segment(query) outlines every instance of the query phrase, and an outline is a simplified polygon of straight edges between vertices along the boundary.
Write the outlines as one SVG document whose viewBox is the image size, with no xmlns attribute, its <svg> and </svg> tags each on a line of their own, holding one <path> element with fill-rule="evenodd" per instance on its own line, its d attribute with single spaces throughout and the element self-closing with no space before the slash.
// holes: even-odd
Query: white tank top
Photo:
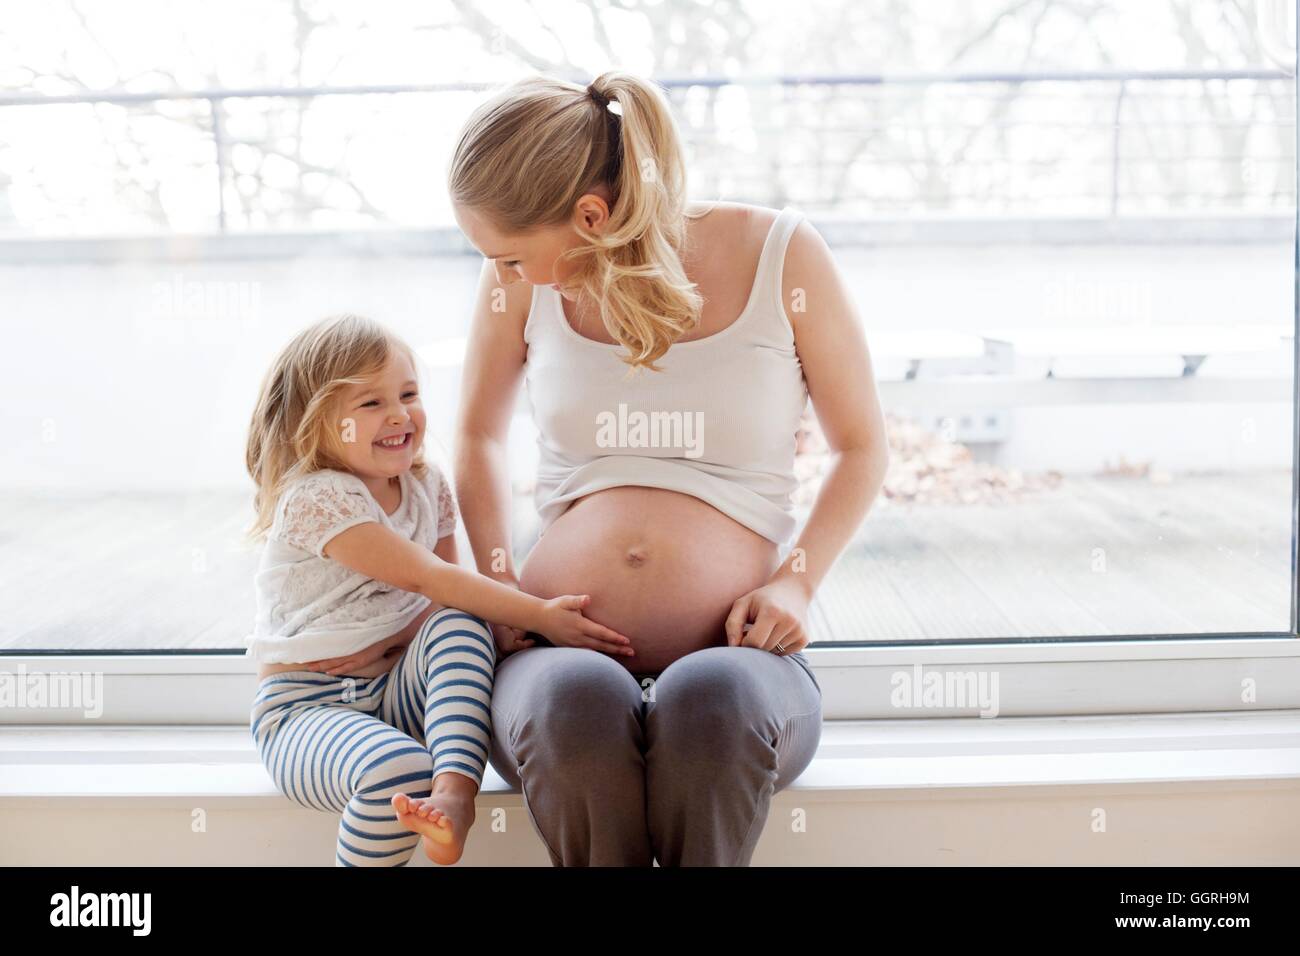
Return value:
<svg viewBox="0 0 1300 956">
<path fill-rule="evenodd" d="M 538 435 L 540 457 L 534 498 L 543 534 L 571 501 L 605 488 L 632 485 L 667 489 L 695 496 L 780 546 L 788 542 L 796 526 L 790 498 L 797 485 L 793 470 L 797 431 L 809 395 L 782 298 L 782 270 L 788 241 L 803 214 L 788 206 L 779 213 L 766 238 L 748 300 L 740 316 L 721 331 L 702 338 L 676 342 L 657 362 L 664 371 L 639 370 L 625 380 L 629 367 L 620 360 L 623 345 L 598 342 L 580 335 L 565 321 L 559 292 L 548 285 L 535 285 L 524 337 L 527 344 L 525 382 Z"/>
</svg>

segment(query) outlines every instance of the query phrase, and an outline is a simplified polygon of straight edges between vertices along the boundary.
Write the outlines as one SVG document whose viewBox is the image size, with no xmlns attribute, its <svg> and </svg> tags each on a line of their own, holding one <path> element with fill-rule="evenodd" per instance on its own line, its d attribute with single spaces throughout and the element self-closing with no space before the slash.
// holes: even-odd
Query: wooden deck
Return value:
<svg viewBox="0 0 1300 956">
<path fill-rule="evenodd" d="M 810 624 L 817 641 L 882 641 L 1268 631 L 1288 630 L 1291 586 L 1291 476 L 1289 471 L 1177 476 L 1167 485 L 1129 477 L 1068 477 L 1060 487 L 1000 506 L 910 506 L 880 501 L 819 592 Z M 252 622 L 256 549 L 239 541 L 250 507 L 244 495 L 197 493 L 188 495 L 138 494 L 86 498 L 8 495 L 0 520 L 0 650 L 238 649 Z"/>
<path fill-rule="evenodd" d="M 1142 478 L 1070 477 L 1058 488 L 1003 506 L 881 506 L 874 510 L 821 589 L 811 624 L 816 640 L 860 641 L 951 640 L 1002 637 L 1061 637 L 1289 630 L 1291 474 L 1265 473 L 1181 476 L 1162 486 Z"/>
</svg>

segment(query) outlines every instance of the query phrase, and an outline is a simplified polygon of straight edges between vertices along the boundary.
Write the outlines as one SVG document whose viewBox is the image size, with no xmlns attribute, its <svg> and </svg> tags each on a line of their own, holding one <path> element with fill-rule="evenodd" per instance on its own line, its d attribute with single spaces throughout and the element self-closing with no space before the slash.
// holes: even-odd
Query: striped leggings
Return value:
<svg viewBox="0 0 1300 956">
<path fill-rule="evenodd" d="M 341 814 L 334 862 L 340 866 L 399 866 L 408 862 L 420 837 L 399 824 L 390 800 L 398 791 L 417 798 L 430 795 L 433 777 L 444 772 L 460 773 L 480 784 L 490 751 L 492 690 L 496 658 L 491 630 L 483 620 L 451 607 L 432 613 L 391 671 L 374 678 L 335 676 L 308 671 L 289 671 L 270 675 L 259 684 L 249 726 L 264 765 L 283 794 L 304 807 Z"/>
</svg>

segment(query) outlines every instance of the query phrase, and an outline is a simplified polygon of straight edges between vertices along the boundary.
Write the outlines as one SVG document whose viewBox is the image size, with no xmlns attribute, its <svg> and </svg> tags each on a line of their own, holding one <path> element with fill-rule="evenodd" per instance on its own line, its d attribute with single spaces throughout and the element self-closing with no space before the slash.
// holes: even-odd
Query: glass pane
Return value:
<svg viewBox="0 0 1300 956">
<path fill-rule="evenodd" d="M 5 508 L 0 513 L 0 649 L 239 650 L 251 626 L 258 547 L 241 536 L 253 516 L 244 450 L 249 416 L 268 362 L 298 329 L 342 309 L 377 317 L 418 349 L 432 457 L 447 468 L 479 258 L 459 233 L 446 200 L 445 168 L 462 122 L 490 85 L 536 70 L 585 79 L 606 68 L 630 69 L 664 84 L 685 143 L 691 197 L 803 210 L 826 239 L 863 323 L 887 417 L 892 466 L 880 496 L 819 589 L 808 623 L 817 642 L 935 641 L 1292 632 L 1296 189 L 1294 43 L 1254 4 L 968 3 L 664 3 L 511 5 L 431 16 L 417 8 L 308 13 L 288 1 L 207 5 L 190 0 L 150 8 L 148 29 L 105 11 L 47 3 L 0 29 L 0 297 L 9 312 L 2 370 Z M 522 399 L 509 435 L 516 560 L 535 543 L 536 428 Z M 799 438 L 793 511 L 802 529 L 831 460 L 812 405 Z M 214 57 L 255 33 L 263 52 Z"/>
</svg>

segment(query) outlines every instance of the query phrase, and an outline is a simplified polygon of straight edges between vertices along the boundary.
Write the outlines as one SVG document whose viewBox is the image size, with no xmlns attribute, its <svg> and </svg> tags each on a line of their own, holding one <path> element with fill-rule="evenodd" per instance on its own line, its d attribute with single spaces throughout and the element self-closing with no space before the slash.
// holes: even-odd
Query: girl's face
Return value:
<svg viewBox="0 0 1300 956">
<path fill-rule="evenodd" d="M 392 478 L 408 470 L 421 446 L 425 430 L 425 417 L 411 360 L 405 355 L 395 351 L 382 368 L 370 376 L 364 384 L 348 386 L 340 398 L 336 423 L 343 461 L 350 471 L 362 478 Z"/>
<path fill-rule="evenodd" d="M 471 243 L 487 258 L 494 261 L 498 282 L 503 285 L 524 281 L 534 285 L 551 285 L 572 301 L 576 296 L 562 291 L 561 285 L 571 279 L 577 265 L 571 261 L 559 262 L 561 254 L 582 244 L 584 240 L 569 223 L 537 228 L 523 234 L 502 233 L 472 207 L 454 204 L 453 211 L 458 224 Z M 608 207 L 603 186 L 594 193 L 586 194 L 579 199 L 575 213 L 586 228 L 599 233 L 608 222 Z"/>
</svg>

